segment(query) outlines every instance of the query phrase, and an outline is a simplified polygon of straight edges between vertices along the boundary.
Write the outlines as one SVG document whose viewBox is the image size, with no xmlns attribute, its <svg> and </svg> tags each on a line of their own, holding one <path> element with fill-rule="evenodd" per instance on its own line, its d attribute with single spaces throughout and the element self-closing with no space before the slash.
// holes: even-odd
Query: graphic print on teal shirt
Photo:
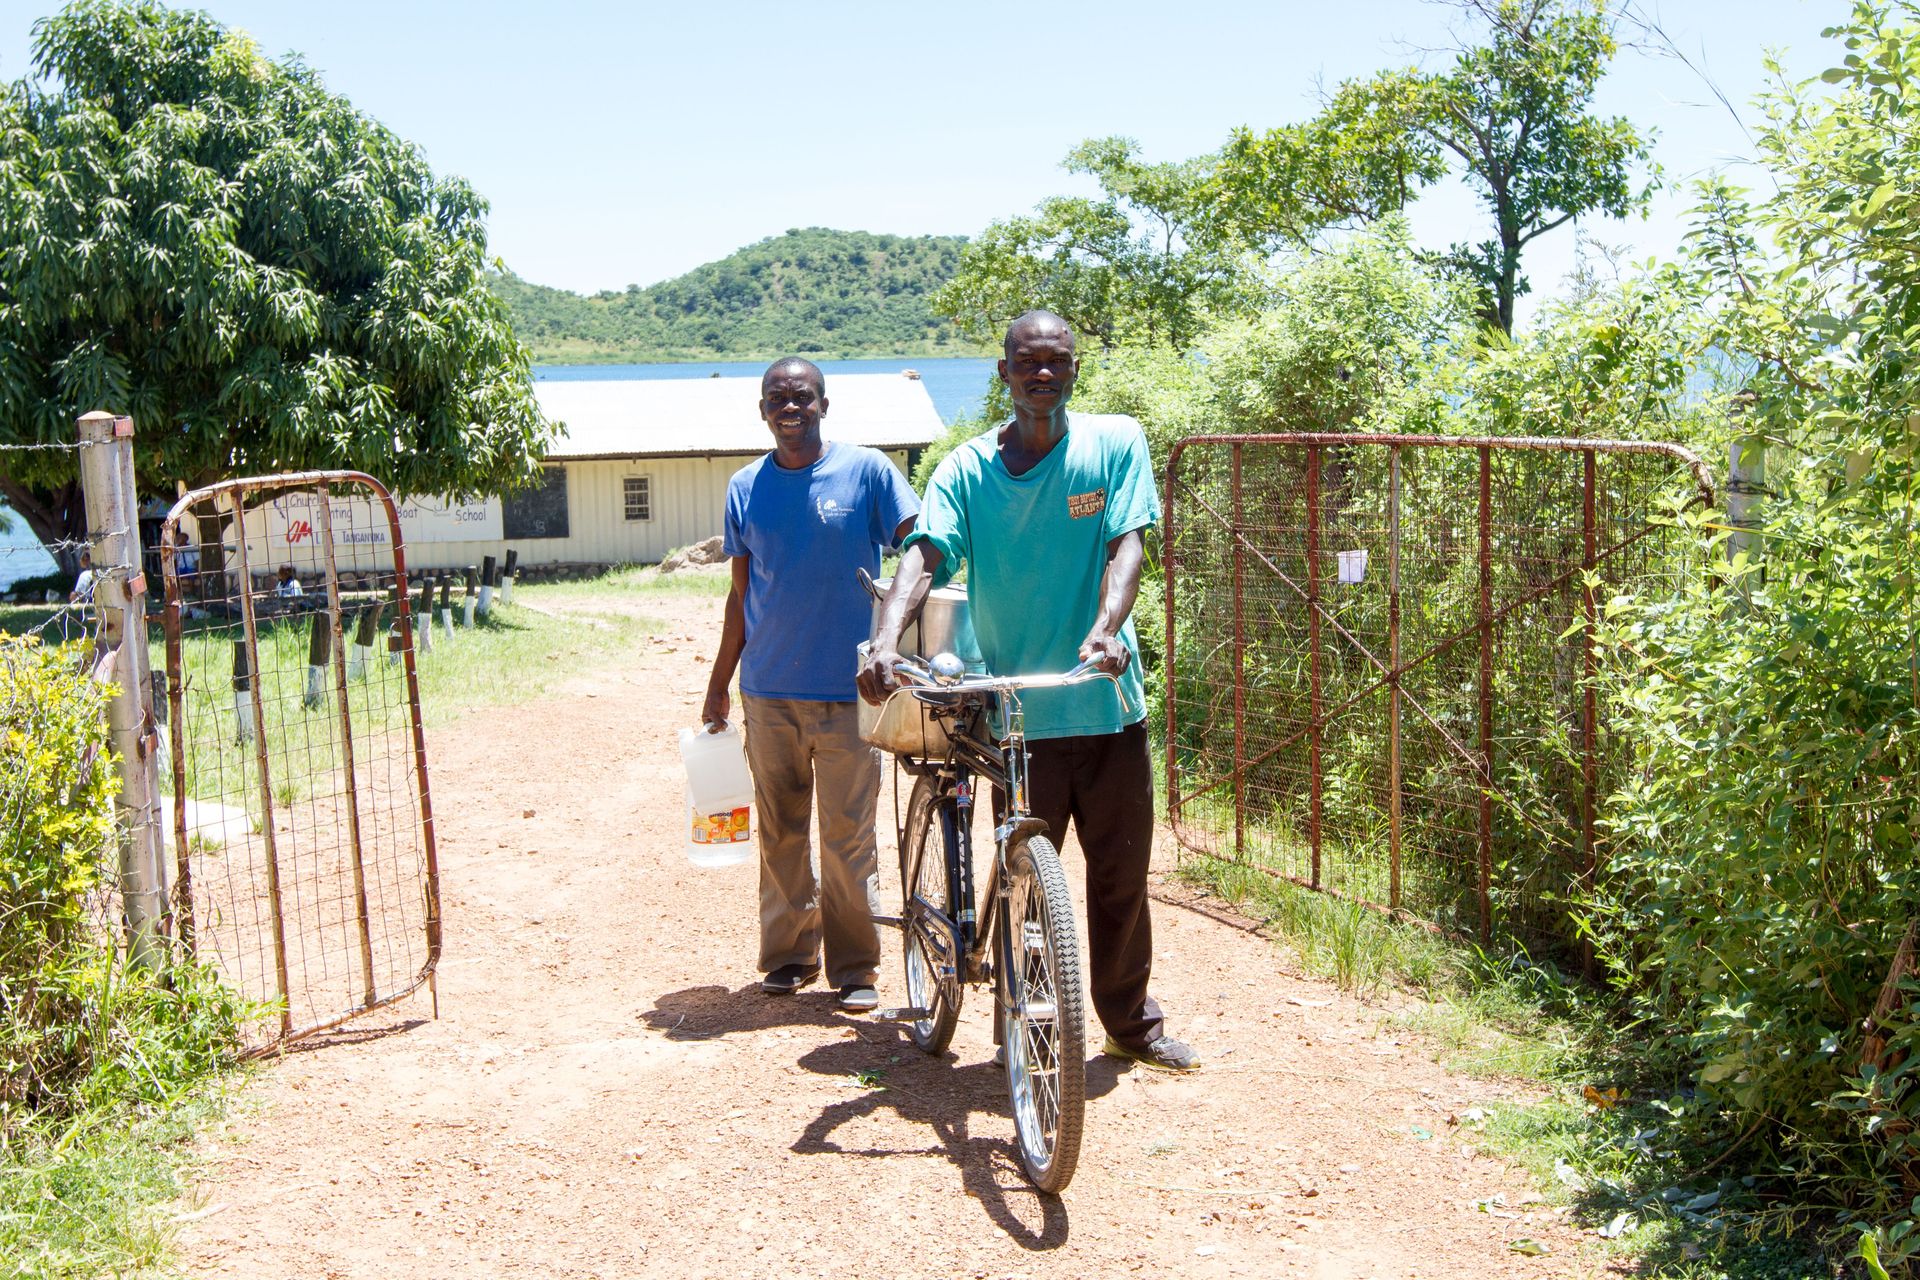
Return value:
<svg viewBox="0 0 1920 1280">
<path fill-rule="evenodd" d="M 1035 467 L 1017 478 L 1008 472 L 998 450 L 998 427 L 966 442 L 941 463 L 929 485 L 921 520 L 906 542 L 929 541 L 943 557 L 935 585 L 944 585 L 966 564 L 972 615 L 987 668 L 1008 675 L 1064 672 L 1078 663 L 1078 649 L 1098 615 L 1109 540 L 1156 524 L 1160 513 L 1146 441 L 1139 425 L 1128 416 L 1069 413 L 1067 435 Z M 1130 618 L 1120 632 L 1134 659 L 1121 679 L 1132 713 L 1124 713 L 1111 683 L 1103 681 L 1066 689 L 1032 691 L 1023 695 L 1028 738 L 1037 739 L 1113 733 L 1145 717 L 1137 638 Z"/>
<path fill-rule="evenodd" d="M 723 547 L 727 556 L 749 555 L 750 578 L 744 607 L 746 638 L 739 671 L 742 692 L 758 697 L 830 702 L 854 701 L 855 648 L 870 632 L 870 600 L 855 575 L 858 567 L 878 574 L 883 549 L 890 546 L 900 523 L 917 513 L 920 505 L 901 472 L 877 449 L 829 441 L 822 457 L 809 467 L 793 470 L 780 467 L 769 453 L 735 473 L 728 486 Z"/>
</svg>

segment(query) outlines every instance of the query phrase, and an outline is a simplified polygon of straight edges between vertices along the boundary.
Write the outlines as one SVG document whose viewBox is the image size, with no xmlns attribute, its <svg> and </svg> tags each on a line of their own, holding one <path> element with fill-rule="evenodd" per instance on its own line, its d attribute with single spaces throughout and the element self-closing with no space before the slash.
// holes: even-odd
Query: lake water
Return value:
<svg viewBox="0 0 1920 1280">
<path fill-rule="evenodd" d="M 816 360 L 827 380 L 829 400 L 832 394 L 832 379 L 836 373 L 897 373 L 910 368 L 916 370 L 942 420 L 950 423 L 963 414 L 977 413 L 982 405 L 997 362 L 988 358 L 960 358 L 952 359 Z M 715 361 L 690 363 L 535 366 L 535 380 L 644 380 L 709 377 L 717 374 L 727 377 L 758 377 L 766 369 L 766 362 Z"/>
<path fill-rule="evenodd" d="M 0 517 L 10 521 L 12 528 L 0 531 L 0 590 L 6 589 L 18 580 L 52 572 L 57 566 L 31 532 L 24 520 L 0 503 Z"/>
<path fill-rule="evenodd" d="M 817 361 L 830 384 L 835 373 L 897 373 L 910 367 L 921 373 L 921 380 L 942 420 L 950 423 L 963 414 L 977 413 L 983 404 L 990 379 L 994 376 L 995 362 L 987 358 L 952 359 L 889 359 Z M 713 375 L 758 377 L 766 367 L 764 362 L 717 361 L 667 364 L 535 366 L 535 380 L 638 380 L 709 377 Z M 0 591 L 19 580 L 52 572 L 56 566 L 24 523 L 0 503 L 0 512 L 12 518 L 12 529 L 0 531 Z"/>
</svg>

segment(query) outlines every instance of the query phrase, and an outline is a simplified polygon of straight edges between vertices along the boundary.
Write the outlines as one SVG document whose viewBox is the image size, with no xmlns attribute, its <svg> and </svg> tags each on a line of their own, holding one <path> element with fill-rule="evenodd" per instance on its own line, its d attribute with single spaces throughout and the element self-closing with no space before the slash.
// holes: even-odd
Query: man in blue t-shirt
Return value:
<svg viewBox="0 0 1920 1280">
<path fill-rule="evenodd" d="M 1068 414 L 1066 406 L 1078 369 L 1073 332 L 1059 316 L 1035 310 L 1010 325 L 999 370 L 1014 405 L 1012 420 L 959 446 L 935 469 L 919 526 L 909 539 L 858 682 L 863 696 L 879 703 L 893 685 L 899 640 L 932 587 L 946 584 L 965 565 L 973 624 L 988 668 L 1006 674 L 1058 674 L 1087 659 L 1119 677 L 1130 713 L 1106 682 L 1022 694 L 1030 761 L 1027 787 L 1032 813 L 1047 822 L 1055 846 L 1062 844 L 1070 818 L 1086 859 L 1089 979 L 1095 1010 L 1107 1032 L 1105 1052 L 1171 1071 L 1198 1067 L 1193 1051 L 1166 1032 L 1160 1008 L 1148 992 L 1153 948 L 1146 883 L 1155 821 L 1137 642 L 1130 619 L 1144 555 L 1144 533 L 1160 516 L 1146 443 L 1139 425 L 1127 416 Z"/>
<path fill-rule="evenodd" d="M 739 668 L 749 762 L 759 811 L 761 986 L 769 994 L 789 994 L 819 976 L 822 957 L 842 1008 L 861 1012 L 877 1007 L 878 932 L 874 922 L 877 861 L 874 823 L 880 780 L 879 754 L 859 738 L 855 647 L 867 638 L 871 605 L 855 571 L 879 572 L 882 550 L 896 546 L 913 528 L 920 504 L 898 469 L 875 449 L 824 440 L 820 424 L 829 407 L 821 371 L 805 359 L 776 361 L 763 376 L 759 409 L 774 438 L 774 450 L 734 474 L 728 488 L 723 546 L 733 568 L 722 636 L 708 686 L 702 721 L 724 726 L 731 712 L 729 685 Z M 816 801 L 821 834 L 818 884 L 812 869 L 809 828 Z"/>
</svg>

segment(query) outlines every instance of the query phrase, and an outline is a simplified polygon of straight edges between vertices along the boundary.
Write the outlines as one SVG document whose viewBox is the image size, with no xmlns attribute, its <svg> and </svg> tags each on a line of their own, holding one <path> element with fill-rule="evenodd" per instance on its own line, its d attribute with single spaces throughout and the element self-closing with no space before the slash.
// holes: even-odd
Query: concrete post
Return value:
<svg viewBox="0 0 1920 1280">
<path fill-rule="evenodd" d="M 94 600 L 100 623 L 100 658 L 94 670 L 107 675 L 116 687 L 106 715 L 121 785 L 116 805 L 120 822 L 119 878 L 128 931 L 128 951 L 132 962 L 153 968 L 164 960 L 168 911 L 164 833 L 158 797 L 155 718 L 153 714 L 144 595 L 146 589 L 138 527 L 138 502 L 132 450 L 133 419 L 96 411 L 78 418 L 79 465 L 96 580 Z"/>
<path fill-rule="evenodd" d="M 1756 509 L 1766 494 L 1765 477 L 1766 450 L 1764 441 L 1756 437 L 1746 437 L 1729 445 L 1729 467 L 1726 488 L 1726 504 L 1728 520 L 1734 531 L 1728 536 L 1727 553 L 1730 560 L 1745 552 L 1750 564 L 1757 564 L 1763 553 L 1763 540 L 1757 531 L 1760 522 Z"/>
</svg>

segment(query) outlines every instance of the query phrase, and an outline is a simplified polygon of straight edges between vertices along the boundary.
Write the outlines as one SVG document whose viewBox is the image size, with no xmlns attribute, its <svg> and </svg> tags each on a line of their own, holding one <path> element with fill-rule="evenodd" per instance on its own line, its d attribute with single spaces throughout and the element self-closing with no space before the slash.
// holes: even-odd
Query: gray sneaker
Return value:
<svg viewBox="0 0 1920 1280">
<path fill-rule="evenodd" d="M 1155 1069 L 1173 1072 L 1186 1072 L 1199 1069 L 1201 1063 L 1194 1051 L 1184 1043 L 1170 1036 L 1162 1036 L 1142 1046 L 1127 1045 L 1108 1035 L 1101 1050 L 1108 1056 L 1131 1060 Z"/>
<path fill-rule="evenodd" d="M 839 1008 L 851 1012 L 869 1012 L 877 1008 L 879 1002 L 876 989 L 870 985 L 850 984 L 839 988 L 838 1001 Z"/>
</svg>

